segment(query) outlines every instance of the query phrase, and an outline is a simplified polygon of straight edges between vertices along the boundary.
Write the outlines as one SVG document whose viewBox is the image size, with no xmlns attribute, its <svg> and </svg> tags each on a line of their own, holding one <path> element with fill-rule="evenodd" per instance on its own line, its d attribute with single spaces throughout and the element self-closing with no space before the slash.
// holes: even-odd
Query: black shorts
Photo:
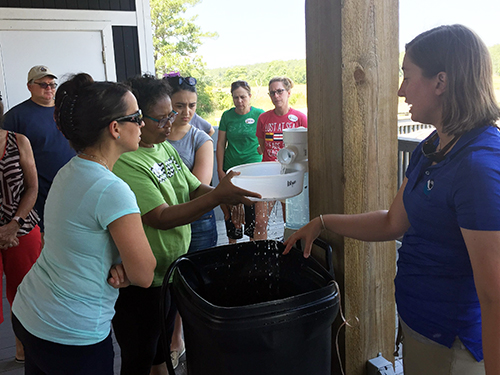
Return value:
<svg viewBox="0 0 500 375">
<path fill-rule="evenodd" d="M 252 239 L 254 237 L 255 223 L 255 205 L 248 206 L 244 204 L 245 216 L 245 223 L 243 226 L 244 230 L 241 228 L 236 228 L 232 222 L 230 216 L 228 220 L 225 220 L 226 230 L 227 235 L 229 239 L 233 239 L 235 240 L 243 238 L 243 233 Z"/>
<path fill-rule="evenodd" d="M 149 375 L 151 366 L 160 364 L 169 359 L 169 348 L 165 348 L 163 334 L 161 327 L 160 305 L 161 293 L 161 287 L 144 288 L 132 286 L 120 289 L 120 294 L 115 305 L 116 314 L 113 319 L 113 327 L 117 341 L 121 349 L 122 370 L 120 374 L 141 375 Z M 167 340 L 170 344 L 177 309 L 170 299 L 170 295 L 168 291 L 165 302 L 168 313 L 166 318 Z"/>
<path fill-rule="evenodd" d="M 27 331 L 15 315 L 12 315 L 12 324 L 16 335 L 20 340 L 24 346 L 26 354 L 25 369 L 25 374 L 74 374 L 76 373 L 84 375 L 112 375 L 114 372 L 113 368 L 114 352 L 111 333 L 102 341 L 96 344 L 79 346 L 61 344 L 39 338 Z"/>
</svg>

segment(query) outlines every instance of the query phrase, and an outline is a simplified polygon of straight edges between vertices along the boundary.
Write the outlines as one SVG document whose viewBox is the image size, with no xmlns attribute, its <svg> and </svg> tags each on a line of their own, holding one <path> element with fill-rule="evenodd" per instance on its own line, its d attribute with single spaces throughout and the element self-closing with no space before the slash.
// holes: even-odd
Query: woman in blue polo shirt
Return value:
<svg viewBox="0 0 500 375">
<path fill-rule="evenodd" d="M 461 25 L 439 27 L 423 33 L 406 45 L 406 55 L 403 62 L 404 79 L 398 93 L 410 106 L 411 120 L 434 125 L 437 129 L 414 151 L 402 186 L 389 210 L 355 215 L 320 215 L 289 239 L 285 253 L 300 238 L 306 239 L 305 256 L 309 255 L 312 241 L 324 228 L 345 236 L 367 241 L 381 241 L 392 240 L 404 235 L 398 261 L 398 272 L 395 280 L 397 305 L 404 336 L 403 362 L 405 375 L 428 374 L 500 374 L 500 133 L 495 123 L 500 117 L 500 110 L 494 97 L 491 60 L 487 48 L 475 33 Z"/>
</svg>

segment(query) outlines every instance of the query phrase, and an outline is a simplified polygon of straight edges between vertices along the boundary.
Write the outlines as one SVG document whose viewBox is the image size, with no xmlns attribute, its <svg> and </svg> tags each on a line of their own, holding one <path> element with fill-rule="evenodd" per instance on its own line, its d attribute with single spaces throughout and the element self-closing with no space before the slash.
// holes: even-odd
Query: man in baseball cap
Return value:
<svg viewBox="0 0 500 375">
<path fill-rule="evenodd" d="M 23 134 L 30 140 L 33 149 L 38 175 L 38 195 L 35 207 L 40 217 L 39 225 L 43 236 L 44 228 L 43 216 L 45 201 L 52 181 L 59 169 L 71 159 L 75 154 L 68 141 L 57 128 L 54 118 L 54 99 L 57 86 L 56 81 L 57 77 L 46 65 L 36 65 L 31 68 L 28 73 L 27 87 L 31 94 L 30 98 L 12 108 L 6 113 L 4 121 L 4 129 Z"/>
<path fill-rule="evenodd" d="M 54 75 L 47 66 L 39 65 L 38 65 L 31 68 L 28 74 L 28 80 L 27 82 L 29 83 L 33 81 L 38 80 L 47 76 L 57 79 L 57 76 Z"/>
</svg>

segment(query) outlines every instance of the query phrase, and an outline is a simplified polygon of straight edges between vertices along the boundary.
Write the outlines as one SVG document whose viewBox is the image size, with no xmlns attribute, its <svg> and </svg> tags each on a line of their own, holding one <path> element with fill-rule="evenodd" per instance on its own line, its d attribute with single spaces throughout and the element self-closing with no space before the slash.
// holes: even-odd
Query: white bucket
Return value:
<svg viewBox="0 0 500 375">
<path fill-rule="evenodd" d="M 241 174 L 232 178 L 232 183 L 241 188 L 261 194 L 262 200 L 267 201 L 281 200 L 295 196 L 302 192 L 304 175 L 304 170 L 294 170 L 287 169 L 286 174 L 281 174 L 282 165 L 278 162 L 258 162 L 237 166 L 230 169 L 236 172 L 241 172 Z M 255 200 L 259 199 L 249 198 Z"/>
</svg>

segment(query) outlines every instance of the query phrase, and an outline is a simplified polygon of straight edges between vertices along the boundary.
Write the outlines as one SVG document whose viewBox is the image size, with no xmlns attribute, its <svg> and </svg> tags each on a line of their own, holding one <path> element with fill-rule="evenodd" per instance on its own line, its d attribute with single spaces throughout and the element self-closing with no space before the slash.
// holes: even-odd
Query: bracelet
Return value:
<svg viewBox="0 0 500 375">
<path fill-rule="evenodd" d="M 319 216 L 322 226 L 322 229 L 325 230 L 326 230 L 326 227 L 323 219 L 323 215 L 321 213 Z"/>
</svg>

